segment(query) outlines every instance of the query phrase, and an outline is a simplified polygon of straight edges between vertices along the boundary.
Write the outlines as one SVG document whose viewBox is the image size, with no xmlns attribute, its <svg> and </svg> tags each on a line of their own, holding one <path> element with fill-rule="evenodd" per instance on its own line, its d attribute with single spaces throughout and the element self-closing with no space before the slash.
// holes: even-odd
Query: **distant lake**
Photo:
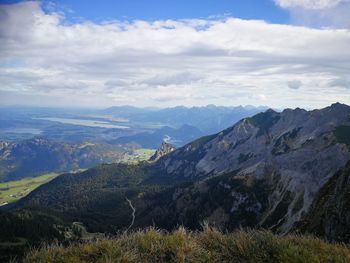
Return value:
<svg viewBox="0 0 350 263">
<path fill-rule="evenodd" d="M 108 128 L 113 129 L 111 128 L 120 129 L 127 129 L 130 127 L 126 126 L 112 124 L 108 122 L 98 121 L 94 120 L 78 119 L 65 118 L 53 117 L 48 117 L 46 118 L 37 118 L 35 119 L 46 120 L 55 122 L 59 122 L 65 124 L 69 124 L 82 126 L 97 127 Z"/>
<path fill-rule="evenodd" d="M 39 135 L 43 132 L 39 129 L 33 128 L 8 128 L 10 129 L 5 129 L 1 132 L 5 133 L 9 133 L 24 134 L 28 134 Z"/>
</svg>

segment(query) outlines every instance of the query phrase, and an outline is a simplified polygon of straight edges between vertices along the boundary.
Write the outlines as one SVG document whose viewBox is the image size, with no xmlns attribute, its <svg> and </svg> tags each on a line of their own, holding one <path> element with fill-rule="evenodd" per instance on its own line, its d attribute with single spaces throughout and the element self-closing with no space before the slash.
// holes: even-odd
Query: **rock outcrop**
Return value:
<svg viewBox="0 0 350 263">
<path fill-rule="evenodd" d="M 150 161 L 153 162 L 157 161 L 158 160 L 162 157 L 174 151 L 175 149 L 172 145 L 166 142 L 162 142 L 162 143 L 158 149 L 156 151 L 153 156 L 150 157 Z"/>
</svg>

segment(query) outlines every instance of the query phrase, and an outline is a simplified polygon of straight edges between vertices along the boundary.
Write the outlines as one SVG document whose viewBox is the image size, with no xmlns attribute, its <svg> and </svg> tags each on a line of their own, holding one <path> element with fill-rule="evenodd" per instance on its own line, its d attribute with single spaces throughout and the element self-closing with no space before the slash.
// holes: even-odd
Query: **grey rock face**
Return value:
<svg viewBox="0 0 350 263">
<path fill-rule="evenodd" d="M 160 159 L 162 157 L 174 151 L 175 149 L 171 144 L 164 142 L 163 142 L 157 150 L 153 156 L 151 156 L 150 161 L 156 161 Z"/>
<path fill-rule="evenodd" d="M 283 233 L 289 231 L 295 222 L 299 220 L 303 214 L 307 212 L 317 192 L 340 168 L 344 167 L 350 157 L 349 147 L 338 140 L 334 132 L 338 126 L 350 126 L 350 107 L 338 103 L 321 110 L 306 111 L 301 109 L 287 109 L 280 113 L 270 110 L 240 121 L 232 127 L 216 135 L 202 138 L 175 151 L 159 160 L 157 165 L 162 168 L 167 176 L 194 178 L 203 178 L 238 171 L 238 176 L 253 176 L 260 180 L 265 180 L 273 175 L 275 179 L 269 197 L 269 206 L 261 215 L 260 224 L 276 230 Z M 244 201 L 244 196 L 239 196 L 238 200 Z M 282 204 L 285 209 L 281 209 Z M 232 210 L 234 214 L 234 205 Z"/>
<path fill-rule="evenodd" d="M 349 243 L 350 239 L 350 210 L 349 212 L 350 204 L 350 162 L 348 162 L 347 166 L 335 174 L 321 189 L 314 200 L 310 210 L 300 223 L 299 221 L 295 228 L 304 232 L 308 232 L 316 235 L 325 237 L 330 240 L 335 241 Z"/>
</svg>

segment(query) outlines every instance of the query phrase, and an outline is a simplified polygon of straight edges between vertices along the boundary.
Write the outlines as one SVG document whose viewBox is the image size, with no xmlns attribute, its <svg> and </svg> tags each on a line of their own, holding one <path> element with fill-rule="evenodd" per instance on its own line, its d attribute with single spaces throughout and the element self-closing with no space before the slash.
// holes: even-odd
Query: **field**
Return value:
<svg viewBox="0 0 350 263">
<path fill-rule="evenodd" d="M 153 149 L 147 149 L 141 148 L 143 149 L 137 149 L 132 152 L 133 153 L 128 153 L 124 155 L 120 162 L 131 163 L 136 163 L 136 162 L 149 160 L 149 159 L 155 152 L 155 150 Z"/>
<path fill-rule="evenodd" d="M 36 188 L 45 183 L 51 180 L 57 176 L 59 174 L 53 173 L 49 173 L 43 175 L 31 178 L 27 178 L 16 181 L 12 181 L 4 183 L 0 183 L 0 206 L 5 204 L 8 203 L 14 202 L 25 196 L 35 189 Z"/>
</svg>

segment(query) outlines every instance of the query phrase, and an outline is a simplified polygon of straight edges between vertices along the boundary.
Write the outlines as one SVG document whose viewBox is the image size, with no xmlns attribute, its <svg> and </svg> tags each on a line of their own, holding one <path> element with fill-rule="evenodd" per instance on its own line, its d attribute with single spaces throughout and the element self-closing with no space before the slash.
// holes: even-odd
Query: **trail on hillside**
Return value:
<svg viewBox="0 0 350 263">
<path fill-rule="evenodd" d="M 126 232 L 133 226 L 135 219 L 135 214 L 136 210 L 134 206 L 132 204 L 130 200 L 126 197 L 125 197 L 127 201 L 128 202 L 130 207 L 132 210 L 132 219 L 131 223 L 127 229 Z"/>
</svg>

